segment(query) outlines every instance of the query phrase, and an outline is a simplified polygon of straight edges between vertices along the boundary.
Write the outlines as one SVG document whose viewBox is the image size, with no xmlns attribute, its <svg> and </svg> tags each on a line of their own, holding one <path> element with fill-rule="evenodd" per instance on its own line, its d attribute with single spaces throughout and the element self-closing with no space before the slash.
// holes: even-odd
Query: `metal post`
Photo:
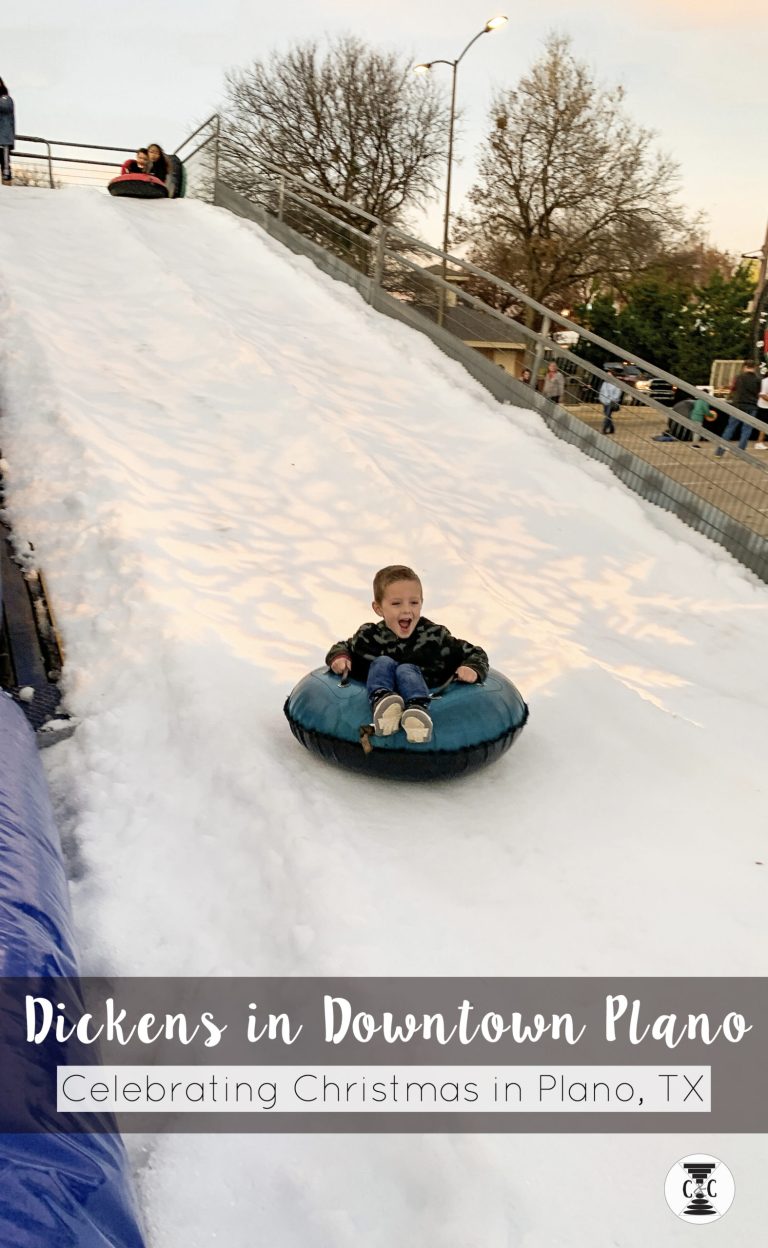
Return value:
<svg viewBox="0 0 768 1248">
<path fill-rule="evenodd" d="M 221 117 L 216 113 L 215 120 L 214 163 L 214 192 L 219 179 L 220 155 L 221 123 Z"/>
<path fill-rule="evenodd" d="M 50 142 L 44 140 L 47 152 L 49 179 L 50 188 L 55 190 L 55 186 L 52 161 L 52 154 Z"/>
<path fill-rule="evenodd" d="M 768 270 L 768 224 L 761 254 L 761 262 L 757 284 L 757 292 L 759 294 L 766 281 L 766 277 Z"/>
<path fill-rule="evenodd" d="M 374 262 L 374 270 L 371 283 L 369 302 L 374 304 L 376 292 L 382 288 L 388 230 L 387 226 L 382 223 L 379 227 Z"/>
<path fill-rule="evenodd" d="M 538 337 L 532 372 L 532 376 L 531 380 L 533 388 L 537 389 L 538 376 L 545 353 L 546 347 L 544 340 L 549 338 L 551 326 L 551 321 L 549 315 L 543 318 L 539 339 Z"/>
</svg>

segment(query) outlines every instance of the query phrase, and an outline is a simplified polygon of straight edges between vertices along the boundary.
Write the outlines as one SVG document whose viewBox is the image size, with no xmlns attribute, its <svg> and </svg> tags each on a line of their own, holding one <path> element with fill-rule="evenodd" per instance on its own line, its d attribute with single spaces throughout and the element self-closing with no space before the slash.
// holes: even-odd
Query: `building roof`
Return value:
<svg viewBox="0 0 768 1248">
<path fill-rule="evenodd" d="M 518 323 L 507 317 L 495 317 L 489 313 L 465 306 L 445 307 L 443 322 L 443 328 L 459 337 L 464 342 L 488 347 L 493 346 L 501 349 L 522 348 L 526 346 L 525 338 Z M 438 308 L 432 305 L 412 304 L 422 317 L 437 322 Z"/>
<path fill-rule="evenodd" d="M 449 262 L 446 269 L 446 281 L 456 283 L 469 280 L 471 275 L 464 269 L 459 266 L 453 265 Z M 442 263 L 440 262 L 434 264 L 423 266 L 424 271 L 442 277 L 443 269 Z"/>
</svg>

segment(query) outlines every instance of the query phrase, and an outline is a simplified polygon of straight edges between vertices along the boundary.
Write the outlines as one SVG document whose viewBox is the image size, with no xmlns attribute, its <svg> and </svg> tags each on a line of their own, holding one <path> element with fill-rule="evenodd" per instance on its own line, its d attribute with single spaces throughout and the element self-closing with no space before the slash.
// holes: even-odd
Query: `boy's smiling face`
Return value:
<svg viewBox="0 0 768 1248">
<path fill-rule="evenodd" d="M 381 602 L 373 602 L 373 609 L 397 637 L 406 638 L 412 634 L 421 615 L 422 601 L 422 591 L 418 581 L 410 580 L 400 580 L 392 583 L 387 587 Z"/>
</svg>

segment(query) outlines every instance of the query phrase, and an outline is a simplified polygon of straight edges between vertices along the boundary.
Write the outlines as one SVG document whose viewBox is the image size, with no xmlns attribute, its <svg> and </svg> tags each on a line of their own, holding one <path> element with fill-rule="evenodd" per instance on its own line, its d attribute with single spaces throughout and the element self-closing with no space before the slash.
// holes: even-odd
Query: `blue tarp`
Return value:
<svg viewBox="0 0 768 1248">
<path fill-rule="evenodd" d="M 67 886 L 58 835 L 34 736 L 21 710 L 6 694 L 0 693 L 0 973 L 5 977 L 36 976 L 78 976 Z M 57 1133 L 43 1129 L 0 1136 L 0 1248 L 142 1248 L 143 1242 L 136 1215 L 122 1142 L 117 1134 Z M 3 1108 L 0 1104 L 0 1133 L 3 1126 Z"/>
</svg>

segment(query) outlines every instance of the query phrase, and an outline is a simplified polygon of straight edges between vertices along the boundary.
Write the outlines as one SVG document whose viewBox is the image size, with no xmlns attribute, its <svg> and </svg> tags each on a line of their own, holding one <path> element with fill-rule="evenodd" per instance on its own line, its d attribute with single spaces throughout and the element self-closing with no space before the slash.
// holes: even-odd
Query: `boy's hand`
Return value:
<svg viewBox="0 0 768 1248">
<path fill-rule="evenodd" d="M 331 670 L 336 674 L 341 676 L 347 673 L 351 670 L 351 661 L 349 657 L 345 655 L 340 655 L 335 658 L 331 665 Z"/>
<path fill-rule="evenodd" d="M 465 665 L 461 665 L 456 672 L 456 676 L 459 681 L 467 683 L 475 683 L 478 679 L 477 671 Z"/>
</svg>

